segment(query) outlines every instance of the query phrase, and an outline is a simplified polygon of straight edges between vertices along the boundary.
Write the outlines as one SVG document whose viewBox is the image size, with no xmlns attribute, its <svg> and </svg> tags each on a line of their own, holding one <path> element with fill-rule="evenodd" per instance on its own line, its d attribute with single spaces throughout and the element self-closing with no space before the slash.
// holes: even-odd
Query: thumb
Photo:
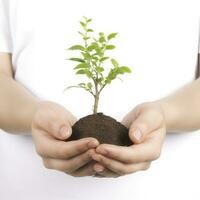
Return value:
<svg viewBox="0 0 200 200">
<path fill-rule="evenodd" d="M 51 135 L 57 139 L 65 140 L 66 139 L 70 137 L 72 133 L 72 128 L 73 124 L 77 121 L 76 117 L 69 111 L 67 110 L 63 107 L 59 105 L 53 104 L 52 103 L 49 107 L 48 112 L 48 118 L 47 116 L 48 125 L 47 123 L 48 131 Z"/>
<path fill-rule="evenodd" d="M 39 104 L 38 110 L 33 118 L 32 127 L 37 129 L 37 127 L 41 131 L 45 132 L 57 139 L 65 140 L 66 139 L 71 136 L 72 132 L 72 128 L 73 124 L 77 121 L 76 117 L 69 111 L 67 110 L 62 106 L 53 102 L 45 101 Z"/>
<path fill-rule="evenodd" d="M 129 129 L 129 136 L 133 143 L 140 143 L 145 140 L 146 136 L 152 132 L 153 131 L 157 129 L 161 125 L 160 120 L 160 118 L 151 110 L 145 110 L 141 112 L 140 112 L 136 119 L 133 121 Z"/>
<path fill-rule="evenodd" d="M 72 133 L 72 131 L 71 124 L 67 121 L 63 121 L 59 119 L 57 119 L 49 121 L 47 125 L 45 126 L 46 125 L 42 126 L 45 127 L 46 131 L 50 134 L 57 139 L 64 140 L 70 137 Z"/>
<path fill-rule="evenodd" d="M 64 110 L 58 110 L 58 108 L 50 108 L 52 109 L 44 110 L 41 112 L 40 113 L 38 118 L 37 116 L 34 124 L 40 129 L 48 133 L 50 135 L 57 139 L 64 140 L 70 137 L 72 133 L 72 126 L 76 120 L 75 116 L 72 121 L 72 119 L 70 115 Z M 73 124 L 72 122 L 73 120 Z"/>
<path fill-rule="evenodd" d="M 66 139 L 70 137 L 72 133 L 72 129 L 70 125 L 68 124 L 63 125 L 61 128 L 60 126 L 59 133 L 55 135 L 57 135 L 58 138 L 59 136 L 59 139 Z"/>
</svg>

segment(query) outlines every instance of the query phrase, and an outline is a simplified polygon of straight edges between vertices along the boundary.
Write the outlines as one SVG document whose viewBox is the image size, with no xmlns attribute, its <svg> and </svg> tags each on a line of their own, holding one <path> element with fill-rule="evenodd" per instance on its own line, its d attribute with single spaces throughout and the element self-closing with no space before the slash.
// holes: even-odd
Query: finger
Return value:
<svg viewBox="0 0 200 200">
<path fill-rule="evenodd" d="M 129 129 L 129 136 L 133 143 L 141 143 L 145 138 L 148 134 L 155 130 L 159 128 L 163 125 L 163 118 L 161 113 L 152 109 L 151 110 L 145 109 L 147 110 L 142 110 L 138 115 L 135 120 L 133 120 Z"/>
<path fill-rule="evenodd" d="M 44 107 L 40 112 L 36 114 L 36 116 L 34 120 L 33 126 L 36 128 L 44 130 L 50 134 L 54 137 L 62 140 L 66 139 L 71 136 L 72 132 L 71 126 L 75 123 L 76 119 L 70 112 L 63 107 L 59 105 L 60 106 L 53 105 L 52 107 L 52 104 L 48 104 L 48 105 L 44 105 Z M 48 118 L 47 116 L 48 114 Z"/>
<path fill-rule="evenodd" d="M 77 177 L 92 176 L 94 176 L 96 173 L 93 168 L 94 162 L 96 161 L 91 160 L 93 161 L 91 161 L 82 167 L 75 171 L 76 172 L 71 173 L 72 176 Z"/>
<path fill-rule="evenodd" d="M 108 158 L 102 155 L 95 154 L 91 156 L 93 157 L 92 158 L 101 164 L 105 167 L 112 171 L 118 175 L 120 175 L 120 176 L 136 172 L 140 170 L 144 170 L 147 169 L 148 163 L 146 162 L 142 163 L 130 164 L 125 164 L 121 162 Z"/>
<path fill-rule="evenodd" d="M 145 141 L 144 141 L 140 144 L 135 144 L 131 146 L 128 147 L 124 146 L 120 146 L 108 144 L 101 144 L 96 148 L 96 152 L 110 158 L 126 163 L 137 163 L 155 160 L 156 159 L 160 156 L 161 150 L 165 135 L 165 130 L 166 129 L 162 128 L 155 131 L 148 136 Z"/>
<path fill-rule="evenodd" d="M 50 136 L 46 133 L 41 131 L 37 131 L 39 132 L 35 134 L 39 135 L 35 138 L 34 137 L 36 150 L 39 155 L 43 157 L 53 158 L 60 159 L 68 159 L 72 157 L 80 154 L 83 153 L 89 149 L 97 147 L 99 144 L 99 142 L 94 138 L 85 138 L 78 140 L 65 142 L 65 141 L 56 140 Z"/>
<path fill-rule="evenodd" d="M 131 110 L 122 120 L 121 123 L 128 128 L 130 128 L 132 121 L 134 121 L 136 119 L 137 115 L 138 114 L 137 109 L 135 109 Z"/>
<path fill-rule="evenodd" d="M 104 178 L 108 177 L 112 178 L 111 177 L 115 178 L 119 177 L 119 175 L 106 168 L 102 165 L 99 163 L 95 163 L 93 167 L 93 168 L 96 173 L 95 177 L 104 177 Z"/>
<path fill-rule="evenodd" d="M 92 160 L 91 155 L 91 154 L 95 152 L 94 148 L 86 152 L 72 158 L 67 160 L 51 159 L 43 159 L 44 164 L 46 168 L 53 169 L 54 169 L 65 172 L 69 174 L 73 173 L 74 172 L 86 164 L 90 161 Z"/>
<path fill-rule="evenodd" d="M 64 120 L 56 119 L 53 117 L 48 117 L 50 118 L 41 120 L 41 126 L 39 123 L 37 124 L 39 129 L 43 130 L 47 132 L 53 136 L 54 138 L 62 140 L 66 139 L 70 137 L 72 133 L 72 129 L 70 124 L 66 118 L 65 122 Z"/>
</svg>

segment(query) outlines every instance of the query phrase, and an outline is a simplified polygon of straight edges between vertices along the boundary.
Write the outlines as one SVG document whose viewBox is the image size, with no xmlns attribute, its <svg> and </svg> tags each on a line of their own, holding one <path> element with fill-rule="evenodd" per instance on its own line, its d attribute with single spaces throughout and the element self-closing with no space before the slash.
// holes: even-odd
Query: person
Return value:
<svg viewBox="0 0 200 200">
<path fill-rule="evenodd" d="M 151 161 L 159 158 L 161 152 L 163 141 L 165 137 L 166 131 L 188 131 L 200 129 L 200 95 L 198 92 L 200 89 L 200 78 L 189 84 L 171 96 L 154 102 L 144 103 L 138 106 L 125 116 L 122 123 L 129 128 L 129 138 L 136 144 L 142 143 L 139 145 L 134 145 L 130 147 L 123 147 L 106 144 L 99 145 L 98 141 L 93 138 L 87 138 L 69 142 L 62 141 L 71 136 L 72 132 L 71 126 L 76 122 L 76 118 L 71 113 L 61 106 L 53 102 L 41 101 L 41 102 L 17 82 L 13 80 L 11 60 L 11 55 L 2 52 L 0 55 L 0 80 L 1 88 L 0 93 L 1 99 L 0 104 L 0 127 L 6 131 L 11 132 L 32 132 L 32 134 L 38 154 L 42 157 L 45 167 L 59 170 L 75 176 L 90 176 L 98 173 L 107 177 L 114 177 L 131 173 L 141 170 L 148 169 Z M 93 159 L 99 163 L 96 164 L 90 162 Z"/>
<path fill-rule="evenodd" d="M 35 55 L 41 55 L 41 50 L 37 47 L 37 52 L 33 52 L 35 47 L 34 41 L 35 37 L 31 25 L 33 18 L 32 3 L 23 2 L 24 6 L 20 6 L 19 2 L 13 4 L 12 0 L 0 0 L 0 53 L 0 128 L 7 132 L 18 135 L 25 134 L 31 134 L 37 154 L 42 158 L 43 164 L 46 168 L 60 171 L 74 177 L 96 176 L 99 177 L 119 177 L 125 175 L 132 174 L 138 171 L 145 170 L 149 168 L 152 161 L 157 160 L 160 156 L 164 140 L 167 132 L 176 131 L 191 131 L 200 129 L 200 108 L 199 104 L 200 100 L 200 79 L 195 80 L 166 98 L 140 104 L 133 109 L 123 118 L 122 123 L 129 128 L 129 136 L 135 145 L 128 147 L 124 147 L 107 144 L 101 144 L 94 138 L 86 138 L 75 141 L 66 142 L 65 140 L 71 136 L 73 124 L 77 121 L 77 117 L 58 102 L 51 100 L 56 96 L 54 92 L 49 95 L 43 96 L 48 84 L 42 83 L 46 79 L 51 81 L 53 76 L 59 77 L 60 73 L 56 76 L 53 69 L 49 69 L 52 75 L 48 75 L 46 67 L 44 71 L 39 67 L 45 63 L 41 63 L 37 69 L 35 59 Z M 24 18 L 24 14 L 29 12 L 28 18 Z M 43 39 L 38 28 L 39 39 Z M 42 73 L 37 73 L 39 68 Z M 53 56 L 49 62 L 53 62 Z M 16 8 L 17 12 L 13 12 Z"/>
</svg>

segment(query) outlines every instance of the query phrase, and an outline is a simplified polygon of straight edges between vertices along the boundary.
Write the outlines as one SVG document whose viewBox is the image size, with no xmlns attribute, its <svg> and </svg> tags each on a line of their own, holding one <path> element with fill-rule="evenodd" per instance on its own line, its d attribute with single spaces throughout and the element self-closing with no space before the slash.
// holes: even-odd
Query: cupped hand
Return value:
<svg viewBox="0 0 200 200">
<path fill-rule="evenodd" d="M 99 163 L 94 164 L 94 169 L 100 177 L 117 177 L 139 171 L 149 169 L 151 162 L 159 158 L 160 156 L 163 143 L 166 133 L 165 121 L 161 106 L 157 103 L 151 102 L 141 104 L 136 107 L 126 115 L 122 121 L 123 124 L 129 128 L 129 136 L 134 144 L 130 146 L 126 147 L 107 144 L 100 144 L 96 149 L 96 153 L 92 155 L 93 159 Z"/>
<path fill-rule="evenodd" d="M 71 136 L 72 132 L 71 126 L 76 122 L 76 118 L 67 110 L 63 107 L 55 103 L 51 102 L 41 102 L 39 105 L 32 122 L 32 134 L 35 146 L 37 152 L 41 157 L 43 161 L 44 166 L 49 169 L 53 169 L 61 171 L 73 176 L 79 177 L 82 176 L 91 176 L 96 173 L 93 169 L 94 161 L 92 161 L 92 156 L 95 152 L 95 149 L 99 144 L 97 140 L 93 138 L 86 138 L 74 141 L 70 141 L 66 142 L 65 140 Z"/>
</svg>

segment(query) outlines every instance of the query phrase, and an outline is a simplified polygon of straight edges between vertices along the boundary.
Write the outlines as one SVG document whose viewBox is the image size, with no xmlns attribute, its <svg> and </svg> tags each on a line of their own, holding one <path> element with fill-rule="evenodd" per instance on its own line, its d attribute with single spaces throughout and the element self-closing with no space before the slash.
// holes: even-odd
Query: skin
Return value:
<svg viewBox="0 0 200 200">
<path fill-rule="evenodd" d="M 32 117 L 37 107 L 37 99 L 26 89 L 20 84 L 13 79 L 13 75 L 11 61 L 11 54 L 4 53 L 0 53 L 0 97 L 1 95 L 0 102 L 0 127 L 6 131 L 14 133 L 22 133 L 26 132 L 30 130 L 31 126 Z"/>
<path fill-rule="evenodd" d="M 91 155 L 95 152 L 94 148 L 98 146 L 98 141 L 93 138 L 86 138 L 73 142 L 65 142 L 64 140 L 71 136 L 71 126 L 75 123 L 76 119 L 70 112 L 63 107 L 53 102 L 41 102 L 35 97 L 24 87 L 13 79 L 13 75 L 11 61 L 11 54 L 4 53 L 0 53 L 0 106 L 0 128 L 11 133 L 18 134 L 23 134 L 31 133 L 35 145 L 36 151 L 41 157 L 46 168 L 58 170 L 73 176 L 90 176 L 96 173 L 93 169 L 93 162 Z"/>
<path fill-rule="evenodd" d="M 147 170 L 150 166 L 151 162 L 159 158 L 166 133 L 166 126 L 164 118 L 164 114 L 161 107 L 156 103 L 144 103 L 139 105 L 127 114 L 122 121 L 125 126 L 129 128 L 129 138 L 133 141 L 134 145 L 127 147 L 113 145 L 107 144 L 103 144 L 99 145 L 96 149 L 96 153 L 91 157 L 99 163 L 94 165 L 95 171 L 102 177 L 117 177 L 133 173 L 139 171 L 143 170 Z"/>
<path fill-rule="evenodd" d="M 71 127 L 78 120 L 67 110 L 63 107 L 53 102 L 41 102 L 35 97 L 24 87 L 13 79 L 11 59 L 11 54 L 4 53 L 0 53 L 0 123 L 0 128 L 16 134 L 23 133 L 31 133 L 35 145 L 36 151 L 41 157 L 46 168 L 58 170 L 77 177 L 84 176 L 111 177 L 117 177 L 139 171 L 149 169 L 151 162 L 159 158 L 166 133 L 166 131 L 190 131 L 200 129 L 200 80 L 198 79 L 190 83 L 170 96 L 157 101 L 144 103 L 137 106 L 126 115 L 122 121 L 123 124 L 129 128 L 129 138 L 133 141 L 134 145 L 127 147 L 118 146 L 106 144 L 99 144 L 97 140 L 93 138 L 86 138 L 76 141 L 64 142 L 72 133 Z"/>
<path fill-rule="evenodd" d="M 98 162 L 94 167 L 100 177 L 116 177 L 148 169 L 152 161 L 157 160 L 160 156 L 164 139 L 167 131 L 171 132 L 186 131 L 192 131 L 200 129 L 200 79 L 197 80 L 193 81 L 171 95 L 158 101 L 144 103 L 137 106 L 124 117 L 122 123 L 129 128 L 129 137 L 135 144 L 129 147 L 122 147 L 106 144 L 99 145 L 96 149 L 96 154 L 91 157 Z"/>
</svg>

